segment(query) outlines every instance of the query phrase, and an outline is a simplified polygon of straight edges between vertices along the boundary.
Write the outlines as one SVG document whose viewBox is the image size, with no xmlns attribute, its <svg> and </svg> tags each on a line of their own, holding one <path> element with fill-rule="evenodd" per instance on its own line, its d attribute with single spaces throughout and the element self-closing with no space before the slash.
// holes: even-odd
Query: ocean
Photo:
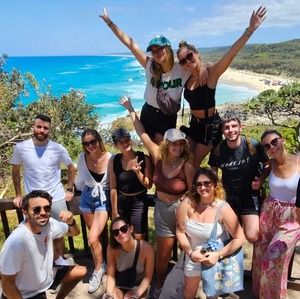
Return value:
<svg viewBox="0 0 300 299">
<path fill-rule="evenodd" d="M 117 103 L 121 95 L 125 94 L 131 97 L 134 106 L 136 110 L 140 110 L 144 102 L 143 95 L 145 87 L 145 73 L 143 68 L 139 64 L 134 57 L 123 55 L 115 55 L 113 56 L 66 56 L 44 57 L 9 57 L 5 65 L 4 69 L 9 71 L 13 68 L 20 70 L 23 73 L 29 72 L 34 75 L 40 85 L 40 90 L 45 91 L 49 88 L 53 95 L 58 96 L 68 92 L 71 88 L 79 90 L 85 94 L 88 103 L 95 105 L 95 112 L 99 115 L 100 123 L 110 123 L 118 117 L 126 115 L 126 111 Z M 230 85 L 219 83 L 216 93 L 216 100 L 218 105 L 228 102 L 242 101 L 257 95 L 257 91 L 247 87 Z M 25 105 L 37 99 L 36 94 L 29 89 L 30 93 L 29 97 L 20 99 Z M 189 107 L 186 102 L 185 107 Z"/>
</svg>

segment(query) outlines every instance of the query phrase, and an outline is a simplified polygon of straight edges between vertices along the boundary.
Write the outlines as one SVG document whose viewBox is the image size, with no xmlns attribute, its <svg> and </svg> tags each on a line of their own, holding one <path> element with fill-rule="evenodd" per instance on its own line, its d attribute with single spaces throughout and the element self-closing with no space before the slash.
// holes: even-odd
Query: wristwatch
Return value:
<svg viewBox="0 0 300 299">
<path fill-rule="evenodd" d="M 73 187 L 70 187 L 66 188 L 66 191 L 74 193 L 72 192 L 74 192 L 74 188 Z"/>
</svg>

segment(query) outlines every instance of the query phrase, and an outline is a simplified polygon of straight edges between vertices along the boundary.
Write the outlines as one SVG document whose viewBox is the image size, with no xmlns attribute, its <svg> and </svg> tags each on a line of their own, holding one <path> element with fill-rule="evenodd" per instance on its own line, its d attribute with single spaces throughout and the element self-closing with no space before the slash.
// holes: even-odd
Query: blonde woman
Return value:
<svg viewBox="0 0 300 299">
<path fill-rule="evenodd" d="M 218 177 L 214 172 L 206 168 L 201 168 L 194 174 L 192 191 L 187 194 L 181 203 L 177 211 L 177 224 L 176 235 L 181 248 L 186 253 L 184 273 L 185 274 L 184 293 L 184 299 L 191 299 L 195 298 L 201 277 L 201 264 L 209 266 L 214 265 L 219 259 L 231 254 L 241 247 L 245 240 L 244 234 L 237 217 L 230 205 L 223 201 L 224 195 L 224 191 L 220 184 Z M 214 223 L 217 210 L 221 203 L 223 203 L 220 212 L 217 227 L 217 238 L 223 241 L 228 240 L 228 232 L 232 239 L 226 246 L 219 251 L 205 253 L 201 252 L 202 245 L 208 242 Z"/>
<path fill-rule="evenodd" d="M 180 108 L 181 95 L 184 86 L 190 75 L 190 72 L 184 69 L 179 63 L 174 61 L 174 56 L 170 41 L 164 35 L 156 35 L 150 40 L 146 50 L 152 55 L 148 55 L 142 50 L 141 50 L 135 40 L 122 31 L 110 18 L 105 7 L 101 17 L 119 40 L 130 50 L 140 64 L 145 69 L 146 75 L 146 87 L 144 95 L 145 103 L 141 111 L 141 121 L 148 135 L 158 144 L 162 141 L 165 130 L 176 127 L 177 113 Z M 157 98 L 158 90 L 160 90 L 162 95 L 166 94 L 169 100 L 167 107 L 158 103 Z M 199 81 L 205 85 L 207 73 L 205 66 L 201 71 Z"/>
<path fill-rule="evenodd" d="M 120 102 L 129 112 L 137 133 L 154 160 L 154 170 L 153 181 L 156 187 L 156 192 L 157 196 L 155 206 L 154 217 L 154 221 L 156 233 L 157 248 L 156 253 L 156 274 L 157 278 L 156 287 L 154 291 L 153 298 L 158 298 L 162 286 L 166 275 L 168 264 L 176 235 L 176 211 L 182 197 L 192 186 L 192 179 L 194 172 L 193 164 L 190 162 L 191 158 L 188 141 L 186 139 L 184 133 L 176 129 L 170 129 L 166 131 L 163 138 L 163 142 L 159 146 L 151 140 L 149 136 L 145 131 L 143 126 L 136 114 L 132 106 L 129 98 L 123 95 Z"/>
</svg>

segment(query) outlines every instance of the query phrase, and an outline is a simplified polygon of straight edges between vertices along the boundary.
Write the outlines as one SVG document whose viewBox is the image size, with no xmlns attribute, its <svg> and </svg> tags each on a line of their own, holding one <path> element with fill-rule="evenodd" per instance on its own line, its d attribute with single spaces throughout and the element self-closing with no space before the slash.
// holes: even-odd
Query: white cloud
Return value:
<svg viewBox="0 0 300 299">
<path fill-rule="evenodd" d="M 183 28 L 178 28 L 174 29 L 171 27 L 167 28 L 165 33 L 172 40 L 179 40 L 183 38 L 190 38 L 208 35 L 213 36 L 223 35 L 222 34 L 238 30 L 239 31 L 247 26 L 252 12 L 251 8 L 255 9 L 262 5 L 260 1 L 253 0 L 241 1 L 216 1 L 217 3 L 211 12 L 209 17 L 205 17 L 205 12 L 199 12 L 197 15 L 198 20 L 192 21 L 187 19 Z M 291 27 L 300 25 L 300 5 L 299 0 L 267 0 L 262 4 L 267 7 L 267 17 L 262 26 L 266 28 L 277 27 Z"/>
</svg>

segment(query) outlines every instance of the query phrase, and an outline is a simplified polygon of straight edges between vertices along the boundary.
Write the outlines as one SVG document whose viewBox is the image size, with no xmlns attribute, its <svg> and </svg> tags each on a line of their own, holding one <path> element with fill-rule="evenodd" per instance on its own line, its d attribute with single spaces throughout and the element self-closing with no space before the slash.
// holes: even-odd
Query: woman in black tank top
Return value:
<svg viewBox="0 0 300 299">
<path fill-rule="evenodd" d="M 112 219 L 120 215 L 129 221 L 133 225 L 135 237 L 138 239 L 143 239 L 147 229 L 147 189 L 152 187 L 152 169 L 149 157 L 142 152 L 137 152 L 132 149 L 132 143 L 130 133 L 123 128 L 118 128 L 113 132 L 112 137 L 114 144 L 121 153 L 115 155 L 112 159 L 109 166 L 110 184 L 112 207 Z"/>
<path fill-rule="evenodd" d="M 180 129 L 188 135 L 193 142 L 192 146 L 194 155 L 194 165 L 197 170 L 202 161 L 209 152 L 220 142 L 222 137 L 220 125 L 220 118 L 215 108 L 215 90 L 220 77 L 230 65 L 233 59 L 246 43 L 255 30 L 257 29 L 265 18 L 266 11 L 265 7 L 260 7 L 256 12 L 251 15 L 249 25 L 241 36 L 217 63 L 207 63 L 208 75 L 207 85 L 201 86 L 199 79 L 201 67 L 201 60 L 199 52 L 196 47 L 185 42 L 180 42 L 177 54 L 180 63 L 186 70 L 192 73 L 186 84 L 184 94 L 186 99 L 190 105 L 191 115 L 190 128 L 183 126 Z"/>
</svg>

